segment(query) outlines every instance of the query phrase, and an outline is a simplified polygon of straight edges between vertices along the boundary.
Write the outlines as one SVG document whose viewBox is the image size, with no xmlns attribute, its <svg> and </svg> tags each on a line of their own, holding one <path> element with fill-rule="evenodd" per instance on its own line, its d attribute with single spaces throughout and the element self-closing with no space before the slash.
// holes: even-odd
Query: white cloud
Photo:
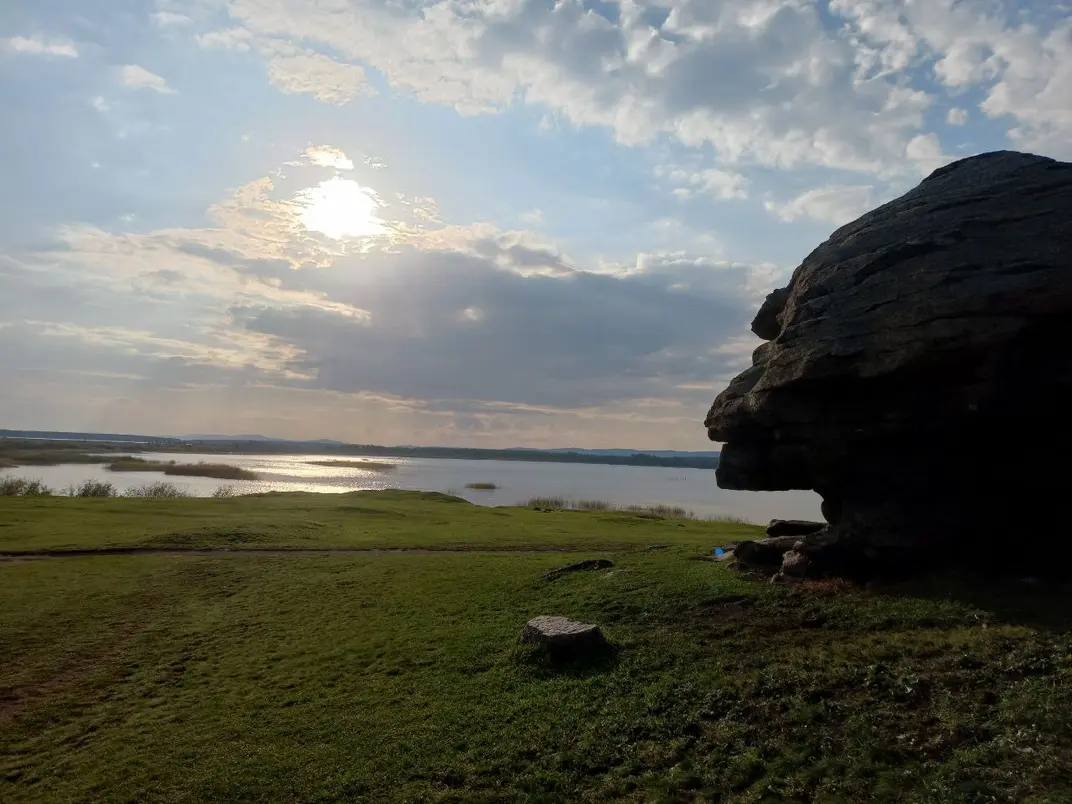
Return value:
<svg viewBox="0 0 1072 804">
<path fill-rule="evenodd" d="M 581 0 L 379 4 L 363 0 L 342 5 L 332 0 L 231 0 L 230 16 L 258 36 L 298 38 L 379 70 L 394 86 L 413 92 L 422 101 L 450 105 L 463 114 L 494 113 L 520 102 L 547 107 L 545 118 L 559 124 L 607 126 L 621 143 L 637 146 L 665 134 L 689 147 L 713 146 L 719 170 L 751 164 L 773 167 L 822 166 L 895 177 L 928 173 L 942 150 L 916 138 L 927 133 L 925 114 L 939 98 L 977 87 L 985 93 L 982 112 L 1011 122 L 1010 136 L 1019 145 L 1060 155 L 1072 153 L 1072 19 L 1056 5 L 1040 3 L 1017 9 L 1007 0 L 972 3 L 949 0 L 830 0 L 834 20 L 820 13 L 821 4 L 802 0 L 677 0 L 669 6 L 644 0 L 622 3 L 614 21 L 594 12 Z"/>
<path fill-rule="evenodd" d="M 929 173 L 953 161 L 954 157 L 944 153 L 938 135 L 934 133 L 916 135 L 906 146 L 906 156 L 925 173 Z"/>
<path fill-rule="evenodd" d="M 963 126 L 968 122 L 969 114 L 966 109 L 954 107 L 949 110 L 947 114 L 947 124 L 955 126 Z"/>
<path fill-rule="evenodd" d="M 164 94 L 174 93 L 173 89 L 168 86 L 165 79 L 138 65 L 126 65 L 121 68 L 121 81 L 124 86 L 134 89 L 147 89 Z"/>
<path fill-rule="evenodd" d="M 94 109 L 102 113 L 106 112 L 110 109 L 110 105 L 107 100 L 107 99 L 102 96 L 94 96 L 90 102 Z"/>
<path fill-rule="evenodd" d="M 241 52 L 250 51 L 255 38 L 249 30 L 241 27 L 232 27 L 232 28 L 210 31 L 197 37 L 197 41 L 201 47 L 209 49 L 221 49 Z"/>
<path fill-rule="evenodd" d="M 341 170 L 354 170 L 354 163 L 342 150 L 329 146 L 311 146 L 305 151 L 305 155 L 311 164 L 324 167 L 332 167 Z"/>
<path fill-rule="evenodd" d="M 787 222 L 807 218 L 840 226 L 855 219 L 876 206 L 874 199 L 874 188 L 870 186 L 827 186 L 810 190 L 787 202 L 765 201 L 765 208 Z"/>
<path fill-rule="evenodd" d="M 664 166 L 656 166 L 655 176 L 672 185 L 672 193 L 679 197 L 685 198 L 698 194 L 707 194 L 720 199 L 744 199 L 748 197 L 749 180 L 739 173 L 715 169 L 689 170 Z"/>
<path fill-rule="evenodd" d="M 68 42 L 48 39 L 38 36 L 28 37 L 16 36 L 0 40 L 3 49 L 16 54 L 50 56 L 70 58 L 77 58 L 79 54 L 75 46 Z"/>
<path fill-rule="evenodd" d="M 309 93 L 322 102 L 341 106 L 357 97 L 375 96 L 376 91 L 367 81 L 363 68 L 358 65 L 342 63 L 324 55 L 307 51 L 294 51 L 272 56 L 268 62 L 268 74 L 271 84 L 287 94 Z"/>
<path fill-rule="evenodd" d="M 200 339 L 184 339 L 164 337 L 149 331 L 113 326 L 92 327 L 64 322 L 26 321 L 27 326 L 43 335 L 73 339 L 84 345 L 106 346 L 134 355 L 228 368 L 252 367 L 262 371 L 300 378 L 301 376 L 286 367 L 301 354 L 298 349 L 276 338 L 257 333 L 237 331 L 220 331 L 199 333 Z"/>
<path fill-rule="evenodd" d="M 1012 124 L 1009 133 L 1018 146 L 1072 159 L 1072 20 L 1067 9 L 1055 3 L 1027 4 L 1017 9 L 1012 2 L 957 2 L 950 0 L 915 2 L 908 0 L 833 0 L 831 9 L 847 17 L 867 47 L 881 53 L 902 48 L 924 56 L 935 78 L 953 93 L 971 89 L 982 90 L 986 97 L 979 108 L 991 118 L 1008 118 Z"/>
<path fill-rule="evenodd" d="M 166 10 L 153 13 L 151 17 L 154 24 L 159 27 L 182 26 L 193 24 L 193 19 L 185 14 Z"/>
<path fill-rule="evenodd" d="M 300 37 L 376 68 L 395 86 L 412 91 L 422 101 L 450 105 L 463 114 L 496 112 L 519 100 L 548 107 L 555 119 L 575 125 L 597 125 L 611 128 L 619 142 L 635 146 L 664 133 L 689 146 L 714 145 L 721 166 L 754 163 L 781 167 L 821 165 L 857 170 L 898 173 L 914 169 L 905 159 L 907 143 L 922 129 L 924 112 L 934 100 L 925 91 L 909 89 L 893 77 L 854 82 L 854 48 L 847 40 L 827 30 L 813 3 L 761 0 L 680 0 L 657 29 L 646 3 L 624 3 L 616 24 L 585 8 L 581 0 L 435 4 L 407 13 L 405 3 L 386 8 L 363 2 L 343 7 L 321 0 L 233 0 L 230 15 L 259 36 Z"/>
</svg>

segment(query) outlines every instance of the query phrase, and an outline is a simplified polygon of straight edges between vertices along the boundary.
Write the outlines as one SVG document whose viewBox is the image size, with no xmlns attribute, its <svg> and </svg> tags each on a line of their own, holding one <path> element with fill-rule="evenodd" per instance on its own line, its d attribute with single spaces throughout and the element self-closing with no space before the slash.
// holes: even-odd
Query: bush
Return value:
<svg viewBox="0 0 1072 804">
<path fill-rule="evenodd" d="M 549 510 L 567 510 L 570 506 L 569 501 L 562 497 L 534 497 L 524 504 L 528 507 Z"/>
<path fill-rule="evenodd" d="M 258 475 L 252 471 L 233 465 L 200 462 L 196 464 L 170 464 L 163 467 L 164 475 L 194 476 L 233 480 L 258 480 Z"/>
<path fill-rule="evenodd" d="M 124 496 L 136 498 L 167 499 L 187 498 L 193 496 L 187 491 L 171 483 L 163 482 L 156 482 L 144 485 L 131 487 L 125 491 Z"/>
<path fill-rule="evenodd" d="M 581 500 L 577 501 L 561 497 L 536 497 L 529 500 L 524 505 L 531 508 L 559 511 L 574 510 L 592 512 L 615 511 L 623 511 L 651 518 L 670 519 L 695 519 L 695 513 L 682 507 L 666 504 L 661 504 L 642 506 L 638 505 L 622 506 L 603 500 Z"/>
<path fill-rule="evenodd" d="M 682 507 L 665 504 L 658 504 L 646 506 L 628 506 L 625 510 L 631 512 L 664 519 L 690 519 L 695 518 L 695 514 Z"/>
<path fill-rule="evenodd" d="M 223 499 L 232 498 L 238 496 L 237 491 L 234 486 L 227 485 L 217 487 L 213 492 L 211 496 L 218 499 Z"/>
<path fill-rule="evenodd" d="M 179 476 L 193 476 L 235 480 L 255 480 L 259 478 L 254 472 L 232 465 L 201 462 L 194 464 L 179 464 L 173 460 L 168 462 L 156 461 L 133 457 L 128 457 L 111 462 L 107 467 L 110 471 L 123 472 L 141 471 L 146 472 L 160 472 L 166 475 Z"/>
<path fill-rule="evenodd" d="M 71 497 L 94 498 L 110 498 L 118 496 L 118 491 L 113 484 L 104 481 L 86 480 L 80 484 L 69 486 L 66 491 L 67 496 Z"/>
<path fill-rule="evenodd" d="M 0 481 L 0 496 L 48 496 L 53 494 L 53 490 L 47 486 L 40 479 L 30 479 L 15 477 L 2 477 Z"/>
</svg>

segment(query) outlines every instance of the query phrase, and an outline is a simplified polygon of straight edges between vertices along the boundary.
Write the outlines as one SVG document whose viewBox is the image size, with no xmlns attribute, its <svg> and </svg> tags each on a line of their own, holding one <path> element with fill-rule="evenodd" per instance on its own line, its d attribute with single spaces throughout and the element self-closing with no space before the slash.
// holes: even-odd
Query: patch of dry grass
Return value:
<svg viewBox="0 0 1072 804">
<path fill-rule="evenodd" d="M 194 464 L 180 464 L 174 461 L 156 461 L 133 457 L 126 457 L 110 462 L 107 469 L 114 472 L 159 472 L 171 476 L 185 476 L 204 477 L 231 480 L 257 480 L 259 475 L 251 471 L 234 465 L 201 462 Z"/>
</svg>

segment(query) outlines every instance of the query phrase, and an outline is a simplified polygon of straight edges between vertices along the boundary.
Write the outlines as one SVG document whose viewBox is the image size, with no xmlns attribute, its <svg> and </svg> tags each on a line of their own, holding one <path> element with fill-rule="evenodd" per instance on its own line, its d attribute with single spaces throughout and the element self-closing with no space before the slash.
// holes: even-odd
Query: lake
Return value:
<svg viewBox="0 0 1072 804">
<path fill-rule="evenodd" d="M 820 519 L 820 498 L 812 492 L 743 492 L 718 489 L 713 470 L 586 464 L 453 459 L 376 457 L 367 459 L 396 465 L 389 472 L 312 465 L 316 460 L 364 460 L 357 456 L 293 455 L 247 455 L 139 453 L 138 457 L 162 461 L 226 463 L 251 470 L 260 476 L 257 481 L 231 481 L 191 477 L 165 477 L 160 473 L 107 471 L 103 465 L 72 464 L 21 467 L 0 471 L 0 475 L 38 478 L 57 491 L 89 479 L 110 481 L 120 490 L 164 479 L 196 496 L 209 496 L 219 486 L 233 486 L 238 493 L 289 491 L 339 493 L 355 490 L 397 488 L 454 493 L 480 505 L 515 505 L 537 496 L 560 496 L 577 500 L 598 499 L 624 505 L 672 504 L 683 507 L 702 517 L 734 516 L 761 524 L 773 518 Z M 466 489 L 466 483 L 494 482 L 499 488 L 491 492 Z"/>
</svg>

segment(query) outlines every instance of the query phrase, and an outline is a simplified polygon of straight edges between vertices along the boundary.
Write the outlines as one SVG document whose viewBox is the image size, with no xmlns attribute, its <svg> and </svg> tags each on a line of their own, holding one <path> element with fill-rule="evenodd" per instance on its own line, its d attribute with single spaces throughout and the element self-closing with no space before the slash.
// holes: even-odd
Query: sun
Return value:
<svg viewBox="0 0 1072 804">
<path fill-rule="evenodd" d="M 388 230 L 384 221 L 377 216 L 375 212 L 384 205 L 374 191 L 352 180 L 334 177 L 298 193 L 295 199 L 301 208 L 299 219 L 306 229 L 318 232 L 337 240 L 366 237 L 382 234 Z"/>
</svg>

